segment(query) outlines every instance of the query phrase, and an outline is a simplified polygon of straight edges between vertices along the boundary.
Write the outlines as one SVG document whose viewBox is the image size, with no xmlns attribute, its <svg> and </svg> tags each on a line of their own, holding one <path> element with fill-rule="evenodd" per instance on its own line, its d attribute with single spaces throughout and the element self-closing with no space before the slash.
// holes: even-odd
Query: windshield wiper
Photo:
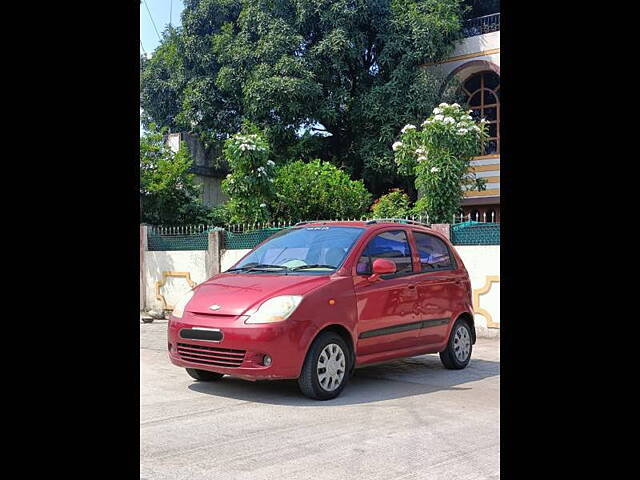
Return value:
<svg viewBox="0 0 640 480">
<path fill-rule="evenodd" d="M 235 268 L 227 270 L 227 272 L 244 270 L 248 272 L 255 270 L 265 270 L 275 268 L 288 271 L 289 269 L 288 267 L 281 265 L 267 264 L 259 263 L 254 264 L 249 264 L 242 267 Z"/>
<path fill-rule="evenodd" d="M 247 272 L 252 271 L 267 270 L 272 268 L 276 268 L 281 270 L 292 271 L 296 271 L 306 269 L 320 268 L 335 269 L 337 268 L 337 266 L 324 264 L 317 264 L 303 265 L 295 267 L 290 268 L 283 265 L 266 264 L 260 263 L 250 264 L 240 267 L 227 270 L 227 272 L 240 271 L 245 271 Z"/>
<path fill-rule="evenodd" d="M 291 271 L 295 271 L 305 269 L 319 268 L 336 269 L 337 267 L 332 265 L 320 264 L 313 264 L 309 265 L 304 265 L 296 267 L 291 268 Z"/>
</svg>

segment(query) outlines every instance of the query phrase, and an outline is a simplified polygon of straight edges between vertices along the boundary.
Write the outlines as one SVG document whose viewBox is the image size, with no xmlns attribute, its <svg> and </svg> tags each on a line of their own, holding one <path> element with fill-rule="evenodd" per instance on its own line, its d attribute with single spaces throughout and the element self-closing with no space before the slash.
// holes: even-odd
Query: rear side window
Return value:
<svg viewBox="0 0 640 480">
<path fill-rule="evenodd" d="M 384 232 L 374 237 L 368 244 L 358 261 L 356 272 L 359 274 L 371 274 L 373 262 L 379 258 L 383 258 L 391 260 L 396 264 L 396 273 L 409 273 L 413 271 L 410 246 L 409 245 L 406 232 L 402 230 Z"/>
<path fill-rule="evenodd" d="M 452 263 L 451 254 L 445 243 L 440 239 L 432 235 L 413 231 L 414 237 L 417 247 L 423 273 L 431 270 L 452 269 Z"/>
</svg>

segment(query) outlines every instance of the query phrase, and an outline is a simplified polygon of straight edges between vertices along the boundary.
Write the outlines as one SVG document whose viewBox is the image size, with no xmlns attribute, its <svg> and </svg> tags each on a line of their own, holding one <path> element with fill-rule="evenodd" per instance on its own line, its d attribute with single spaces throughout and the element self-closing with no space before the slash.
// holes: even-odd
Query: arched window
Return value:
<svg viewBox="0 0 640 480">
<path fill-rule="evenodd" d="M 500 153 L 500 79 L 498 74 L 492 71 L 481 71 L 470 76 L 463 84 L 463 91 L 466 97 L 468 108 L 472 110 L 472 116 L 476 121 L 484 117 L 488 123 L 488 137 L 483 146 L 482 153 L 484 155 Z"/>
</svg>

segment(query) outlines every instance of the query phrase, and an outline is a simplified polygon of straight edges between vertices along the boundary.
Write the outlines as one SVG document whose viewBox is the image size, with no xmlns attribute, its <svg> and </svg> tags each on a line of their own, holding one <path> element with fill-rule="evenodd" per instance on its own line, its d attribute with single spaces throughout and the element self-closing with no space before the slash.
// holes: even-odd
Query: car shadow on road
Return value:
<svg viewBox="0 0 640 480">
<path fill-rule="evenodd" d="M 471 382 L 500 375 L 500 363 L 496 361 L 473 359 L 465 370 L 448 370 L 443 367 L 437 355 L 423 355 L 418 357 L 414 357 L 358 368 L 347 386 L 338 398 L 321 402 L 304 397 L 299 390 L 295 380 L 260 381 L 252 382 L 228 376 L 217 382 L 193 382 L 188 388 L 194 392 L 252 402 L 294 406 L 316 406 L 349 405 L 381 401 L 431 393 L 446 390 L 468 390 L 472 388 Z"/>
</svg>

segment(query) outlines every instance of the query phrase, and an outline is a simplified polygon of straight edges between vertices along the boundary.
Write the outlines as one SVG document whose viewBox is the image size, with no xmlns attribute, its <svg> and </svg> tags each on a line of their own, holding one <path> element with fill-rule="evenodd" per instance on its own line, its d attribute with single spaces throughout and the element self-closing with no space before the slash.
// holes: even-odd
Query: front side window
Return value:
<svg viewBox="0 0 640 480">
<path fill-rule="evenodd" d="M 406 233 L 404 230 L 397 230 L 382 233 L 373 238 L 368 244 L 358 261 L 356 270 L 358 274 L 368 275 L 372 274 L 372 266 L 374 261 L 379 258 L 383 258 L 391 260 L 396 264 L 396 273 L 409 273 L 413 271 L 411 252 Z"/>
<path fill-rule="evenodd" d="M 448 248 L 442 240 L 432 235 L 413 231 L 414 237 L 420 258 L 421 268 L 423 272 L 428 272 L 431 270 L 452 269 L 452 259 Z"/>
<path fill-rule="evenodd" d="M 227 271 L 250 272 L 289 273 L 293 272 L 320 273 L 327 273 L 339 267 L 354 244 L 363 232 L 364 228 L 350 227 L 311 226 L 299 228 L 283 230 L 268 240 L 242 260 L 233 268 Z"/>
</svg>

